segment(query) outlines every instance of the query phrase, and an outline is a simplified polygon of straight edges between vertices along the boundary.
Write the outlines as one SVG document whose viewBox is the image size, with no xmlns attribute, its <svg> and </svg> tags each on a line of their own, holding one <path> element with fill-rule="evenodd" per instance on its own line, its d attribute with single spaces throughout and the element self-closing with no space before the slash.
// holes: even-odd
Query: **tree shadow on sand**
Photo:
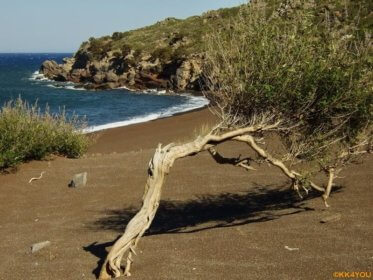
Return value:
<svg viewBox="0 0 373 280">
<path fill-rule="evenodd" d="M 145 236 L 160 234 L 176 234 L 181 233 L 185 234 L 190 233 L 217 228 L 232 227 L 253 223 L 264 222 L 277 219 L 283 216 L 292 215 L 303 212 L 316 210 L 305 205 L 306 201 L 314 198 L 319 197 L 319 193 L 311 192 L 302 200 L 288 187 L 271 185 L 263 186 L 256 185 L 256 186 L 247 191 L 236 193 L 224 193 L 217 195 L 202 195 L 190 200 L 184 201 L 162 200 L 152 224 L 145 234 Z M 125 226 L 138 211 L 138 207 L 129 207 L 119 210 L 112 210 L 105 212 L 106 216 L 92 223 L 89 228 L 93 230 L 108 230 L 123 233 Z M 107 247 L 113 246 L 114 242 L 110 242 L 99 244 L 96 242 L 84 247 L 84 249 L 100 258 L 98 266 L 92 273 L 98 275 L 102 263 L 107 254 Z M 339 192 L 342 187 L 334 187 L 333 192 Z"/>
</svg>

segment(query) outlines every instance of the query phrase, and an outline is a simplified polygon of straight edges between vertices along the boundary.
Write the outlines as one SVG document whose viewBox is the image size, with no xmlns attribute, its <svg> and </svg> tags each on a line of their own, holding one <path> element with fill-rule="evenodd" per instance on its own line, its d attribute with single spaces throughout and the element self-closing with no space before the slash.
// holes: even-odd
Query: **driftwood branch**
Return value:
<svg viewBox="0 0 373 280">
<path fill-rule="evenodd" d="M 39 177 L 34 177 L 30 179 L 28 183 L 30 183 L 34 181 L 34 180 L 38 180 L 42 179 L 44 173 L 46 173 L 46 171 L 42 171 Z"/>
<path fill-rule="evenodd" d="M 144 193 L 142 206 L 138 213 L 133 217 L 126 227 L 124 234 L 115 243 L 111 249 L 101 269 L 99 279 L 104 280 L 119 277 L 123 274 L 130 277 L 130 270 L 136 247 L 140 239 L 152 223 L 160 202 L 162 187 L 165 181 L 166 176 L 176 160 L 185 157 L 194 155 L 204 151 L 208 150 L 215 159 L 251 170 L 253 168 L 248 165 L 248 159 L 242 161 L 238 158 L 230 159 L 225 159 L 217 153 L 214 147 L 221 143 L 231 140 L 243 142 L 247 143 L 258 155 L 272 165 L 277 167 L 289 178 L 293 181 L 294 188 L 299 191 L 298 186 L 304 187 L 304 178 L 298 173 L 286 167 L 283 162 L 273 157 L 258 145 L 251 134 L 267 131 L 275 129 L 279 126 L 279 122 L 268 124 L 263 121 L 258 124 L 230 131 L 217 135 L 219 129 L 214 129 L 207 135 L 203 137 L 199 137 L 193 141 L 185 144 L 180 145 L 170 144 L 163 147 L 159 145 L 153 157 L 149 163 L 147 180 Z M 326 189 L 321 187 L 312 182 L 307 183 L 313 188 L 324 193 L 326 201 L 330 193 L 334 176 L 330 178 Z M 125 254 L 127 254 L 126 261 L 126 265 L 123 271 L 121 264 Z"/>
</svg>

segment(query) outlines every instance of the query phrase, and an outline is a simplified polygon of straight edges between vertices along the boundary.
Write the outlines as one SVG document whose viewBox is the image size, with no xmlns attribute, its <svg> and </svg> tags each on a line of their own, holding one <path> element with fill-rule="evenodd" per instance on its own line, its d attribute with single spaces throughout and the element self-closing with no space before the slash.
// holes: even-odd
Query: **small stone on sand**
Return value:
<svg viewBox="0 0 373 280">
<path fill-rule="evenodd" d="M 45 242 L 36 243 L 31 246 L 31 252 L 34 253 L 52 244 L 51 243 L 50 241 L 43 241 Z"/>
<path fill-rule="evenodd" d="M 76 174 L 74 175 L 72 180 L 69 184 L 68 186 L 71 187 L 75 188 L 78 187 L 82 187 L 86 186 L 87 180 L 87 172 L 83 172 L 83 173 Z"/>
<path fill-rule="evenodd" d="M 320 221 L 322 223 L 334 222 L 340 220 L 341 218 L 341 214 L 337 213 L 338 214 L 335 214 L 323 217 Z"/>
</svg>

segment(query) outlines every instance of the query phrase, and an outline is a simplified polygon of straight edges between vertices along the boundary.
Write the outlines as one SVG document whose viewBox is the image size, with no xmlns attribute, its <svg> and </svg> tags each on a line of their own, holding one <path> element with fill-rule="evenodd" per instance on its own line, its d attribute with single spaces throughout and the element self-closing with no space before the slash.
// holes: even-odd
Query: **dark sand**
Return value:
<svg viewBox="0 0 373 280">
<path fill-rule="evenodd" d="M 333 279 L 333 272 L 373 271 L 373 158 L 367 155 L 362 163 L 351 166 L 340 175 L 346 177 L 336 181 L 341 186 L 330 199 L 331 208 L 326 210 L 319 196 L 301 201 L 289 192 L 287 179 L 277 170 L 264 165 L 256 171 L 249 172 L 229 165 L 219 165 L 206 153 L 177 161 L 165 183 L 161 205 L 153 225 L 146 236 L 141 239 L 130 279 Z M 0 176 L 0 280 L 94 279 L 99 264 L 114 240 L 123 230 L 130 217 L 134 215 L 140 205 L 146 178 L 147 165 L 158 143 L 180 142 L 192 138 L 194 132 L 204 123 L 213 123 L 214 119 L 207 109 L 166 119 L 101 132 L 97 141 L 85 158 L 75 160 L 60 158 L 50 161 L 33 162 L 22 165 L 16 174 Z M 67 187 L 72 174 L 88 171 L 88 185 L 84 188 L 71 190 Z M 228 142 L 218 149 L 226 156 L 248 155 L 246 146 Z M 49 239 L 53 245 L 34 254 L 30 252 L 31 244 Z M 339 221 L 321 224 L 320 218 L 339 212 L 342 216 Z M 42 179 L 28 184 L 28 180 L 39 175 L 41 171 L 46 171 Z M 288 251 L 285 246 L 300 250 Z"/>
</svg>

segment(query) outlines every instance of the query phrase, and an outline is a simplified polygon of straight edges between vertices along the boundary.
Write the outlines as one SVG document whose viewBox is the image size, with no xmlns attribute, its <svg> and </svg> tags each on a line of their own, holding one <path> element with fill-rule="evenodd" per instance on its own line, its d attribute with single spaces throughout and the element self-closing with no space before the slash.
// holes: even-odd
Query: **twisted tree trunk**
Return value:
<svg viewBox="0 0 373 280">
<path fill-rule="evenodd" d="M 230 140 L 245 142 L 260 156 L 265 159 L 271 164 L 277 167 L 298 186 L 300 174 L 287 168 L 284 163 L 268 154 L 256 144 L 254 138 L 250 134 L 261 131 L 266 131 L 274 129 L 280 124 L 278 123 L 268 125 L 261 122 L 261 124 L 235 130 L 218 135 L 213 134 L 214 130 L 209 134 L 204 137 L 198 137 L 195 141 L 180 145 L 170 144 L 164 147 L 158 146 L 154 155 L 149 164 L 148 173 L 148 177 L 143 198 L 142 206 L 140 210 L 131 220 L 128 224 L 122 237 L 116 241 L 108 255 L 101 269 L 99 280 L 105 280 L 120 277 L 122 273 L 126 276 L 130 276 L 130 270 L 133 259 L 133 254 L 136 254 L 135 249 L 139 240 L 150 226 L 153 220 L 159 205 L 161 196 L 161 190 L 166 176 L 176 160 L 188 156 L 194 155 L 200 152 L 211 149 L 211 155 L 217 155 L 213 147 L 223 142 Z M 253 169 L 243 162 L 238 160 L 233 162 L 238 166 L 248 169 Z M 324 188 L 310 182 L 311 187 L 319 191 L 325 192 Z M 121 263 L 123 256 L 127 253 L 126 265 L 124 271 L 122 270 Z M 330 192 L 332 177 L 328 184 L 327 197 Z"/>
</svg>

